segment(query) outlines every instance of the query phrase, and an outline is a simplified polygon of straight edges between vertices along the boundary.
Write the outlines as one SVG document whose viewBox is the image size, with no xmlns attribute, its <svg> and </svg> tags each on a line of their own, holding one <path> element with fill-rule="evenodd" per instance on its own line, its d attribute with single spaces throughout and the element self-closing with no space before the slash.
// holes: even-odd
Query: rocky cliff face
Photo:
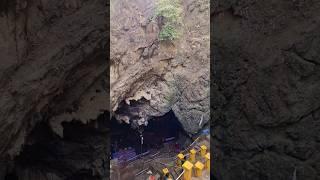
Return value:
<svg viewBox="0 0 320 180">
<path fill-rule="evenodd" d="M 195 133 L 205 125 L 209 120 L 209 65 L 210 67 L 209 58 L 209 1 L 204 0 L 198 1 L 182 1 L 181 5 L 183 9 L 183 21 L 182 36 L 178 40 L 167 42 L 158 41 L 158 35 L 161 28 L 161 22 L 149 20 L 155 15 L 154 11 L 155 5 L 153 0 L 141 0 L 133 2 L 128 0 L 111 1 L 111 31 L 110 35 L 111 47 L 111 51 L 110 55 L 111 61 L 110 69 L 111 93 L 111 108 L 114 115 L 118 120 L 130 123 L 135 127 L 142 125 L 146 125 L 151 118 L 163 115 L 171 110 L 173 111 L 187 132 L 191 134 Z"/>
<path fill-rule="evenodd" d="M 229 180 L 234 179 L 292 179 L 295 171 L 298 179 L 320 179 L 319 149 L 320 145 L 319 139 L 320 135 L 320 55 L 319 46 L 320 38 L 319 34 L 320 26 L 320 1 L 241 1 L 218 1 L 213 2 L 213 55 L 214 59 L 213 68 L 212 105 L 213 120 L 211 124 L 213 128 L 213 135 L 212 148 L 215 156 L 212 175 L 217 179 Z"/>
<path fill-rule="evenodd" d="M 107 7 L 104 1 L 70 0 L 59 1 L 37 0 L 19 0 L 11 1 L 5 0 L 0 2 L 0 51 L 1 55 L 0 80 L 0 179 L 43 180 L 100 179 L 108 177 L 106 170 L 109 166 L 107 162 L 109 149 L 108 136 L 109 132 L 107 111 L 111 110 L 119 120 L 127 120 L 134 125 L 145 124 L 150 118 L 163 115 L 172 109 L 190 135 L 195 133 L 209 121 L 209 10 L 207 1 L 183 1 L 184 20 L 183 36 L 173 43 L 164 43 L 156 40 L 161 27 L 159 23 L 149 22 L 148 18 L 152 16 L 154 5 L 152 1 L 142 0 L 134 3 L 130 1 L 117 1 L 111 8 L 113 16 L 111 21 L 119 23 L 112 24 L 111 43 L 111 87 L 111 106 L 108 108 L 109 86 L 108 80 L 107 47 L 108 40 L 105 14 Z"/>
<path fill-rule="evenodd" d="M 105 12 L 107 7 L 104 1 L 98 0 L 89 1 L 81 0 L 50 1 L 46 0 L 33 1 L 29 0 L 17 0 L 13 1 L 3 0 L 0 5 L 0 52 L 1 56 L 0 71 L 0 179 L 11 179 L 15 177 L 21 179 L 69 179 L 82 173 L 84 177 L 88 174 L 92 177 L 92 169 L 102 168 L 100 161 L 104 157 L 106 149 L 102 145 L 103 140 L 99 143 L 92 141 L 92 137 L 106 139 L 106 135 L 97 129 L 101 128 L 105 131 L 106 127 L 97 124 L 97 118 L 107 110 L 107 101 L 109 96 L 107 89 L 109 85 L 106 80 L 108 67 L 107 62 L 107 37 Z M 65 133 L 70 134 L 70 128 L 79 136 L 86 133 L 87 137 L 81 139 L 65 137 Z M 96 124 L 86 127 L 91 133 L 81 132 L 82 124 L 92 124 Z M 59 169 L 59 165 L 63 165 L 64 169 Z M 76 122 L 81 122 L 79 126 Z"/>
</svg>

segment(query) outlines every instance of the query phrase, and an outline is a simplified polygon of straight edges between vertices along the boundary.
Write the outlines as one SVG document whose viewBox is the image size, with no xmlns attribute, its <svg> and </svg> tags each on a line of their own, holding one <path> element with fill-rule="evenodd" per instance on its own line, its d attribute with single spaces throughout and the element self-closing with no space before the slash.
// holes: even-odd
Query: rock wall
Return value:
<svg viewBox="0 0 320 180">
<path fill-rule="evenodd" d="M 0 179 L 11 178 L 15 176 L 20 179 L 62 179 L 71 178 L 75 174 L 81 174 L 81 168 L 85 175 L 93 176 L 91 172 L 94 162 L 90 157 L 94 158 L 103 157 L 107 151 L 99 149 L 95 151 L 92 147 L 93 140 L 88 140 L 94 134 L 88 134 L 88 139 L 83 139 L 80 143 L 73 140 L 66 141 L 64 135 L 65 130 L 63 124 L 73 121 L 88 124 L 92 121 L 96 122 L 97 118 L 108 109 L 108 92 L 109 84 L 107 80 L 108 69 L 107 58 L 107 46 L 108 40 L 105 14 L 107 9 L 106 2 L 102 0 L 95 0 L 91 1 L 79 0 L 50 1 L 46 0 L 19 0 L 11 1 L 5 0 L 0 2 L 0 107 Z M 31 135 L 38 123 L 43 125 L 50 137 L 41 139 Z M 107 136 L 101 132 L 98 138 L 107 140 Z M 19 159 L 30 158 L 27 164 Z M 79 125 L 72 125 L 76 132 Z M 38 153 L 46 154 L 37 159 Z M 62 163 L 65 169 L 57 169 Z M 71 158 L 82 159 L 76 162 Z M 100 145 L 108 145 L 102 141 Z M 38 135 L 45 136 L 45 132 Z"/>
<path fill-rule="evenodd" d="M 237 179 L 293 179 L 295 172 L 297 179 L 320 180 L 320 154 L 319 150 L 320 144 L 319 138 L 320 134 L 320 57 L 319 44 L 320 38 L 319 34 L 320 26 L 320 2 L 311 0 L 301 1 L 271 1 L 253 0 L 247 1 L 241 0 L 237 1 L 233 0 L 223 1 L 217 0 L 212 3 L 213 7 L 211 17 L 213 21 L 213 38 L 212 86 L 212 120 L 211 124 L 213 132 L 212 146 L 214 159 L 212 176 L 216 179 L 226 180 Z"/>
<path fill-rule="evenodd" d="M 161 116 L 172 110 L 183 126 L 188 133 L 193 134 L 203 127 L 209 120 L 209 76 L 210 72 L 209 51 L 209 28 L 209 1 L 205 0 L 198 1 L 190 0 L 180 2 L 184 12 L 182 16 L 183 21 L 182 36 L 177 40 L 169 42 L 163 42 L 158 40 L 158 35 L 161 28 L 161 21 L 152 21 L 155 5 L 153 0 L 141 0 L 133 2 L 128 0 L 121 0 L 119 1 L 111 1 L 111 31 L 110 35 L 111 47 L 110 57 L 111 59 L 110 71 L 111 91 L 111 106 L 113 114 L 118 120 L 130 123 L 135 127 L 142 125 L 146 125 L 151 118 Z"/>
</svg>

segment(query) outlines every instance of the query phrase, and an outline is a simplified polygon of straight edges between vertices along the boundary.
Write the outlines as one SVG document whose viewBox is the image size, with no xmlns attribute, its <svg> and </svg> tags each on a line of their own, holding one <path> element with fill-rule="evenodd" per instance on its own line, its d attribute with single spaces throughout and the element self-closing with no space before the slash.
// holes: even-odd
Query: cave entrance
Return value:
<svg viewBox="0 0 320 180">
<path fill-rule="evenodd" d="M 141 144 L 141 137 L 139 132 L 137 129 L 133 129 L 130 124 L 123 123 L 119 123 L 115 118 L 112 118 L 111 146 L 112 158 L 117 159 L 129 160 L 134 157 L 140 154 L 140 155 L 147 154 L 148 152 L 166 148 L 170 150 L 175 153 L 178 152 L 185 147 L 189 138 L 182 128 L 182 126 L 172 111 L 170 111 L 163 116 L 154 118 L 149 121 L 147 126 L 143 126 L 143 144 Z"/>
</svg>

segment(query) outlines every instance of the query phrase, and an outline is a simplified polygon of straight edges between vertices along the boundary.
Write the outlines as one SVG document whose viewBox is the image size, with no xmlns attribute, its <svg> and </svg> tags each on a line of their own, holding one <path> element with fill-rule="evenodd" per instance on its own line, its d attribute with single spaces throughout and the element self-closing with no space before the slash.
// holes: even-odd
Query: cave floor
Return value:
<svg viewBox="0 0 320 180">
<path fill-rule="evenodd" d="M 160 179 L 160 175 L 163 168 L 168 168 L 170 173 L 175 180 L 182 172 L 182 167 L 176 166 L 176 157 L 179 152 L 175 152 L 171 147 L 174 142 L 170 143 L 167 143 L 163 148 L 159 149 L 154 149 L 150 150 L 148 154 L 133 161 L 121 165 L 111 160 L 111 180 L 133 180 L 131 179 L 140 180 L 148 180 L 150 175 L 154 176 L 158 179 Z M 199 151 L 201 145 L 205 145 L 209 148 L 207 152 L 210 152 L 210 136 L 199 136 L 188 148 L 181 152 L 186 155 L 184 156 L 189 156 L 188 152 L 192 148 Z M 193 180 L 197 180 L 200 179 L 204 180 L 206 179 L 210 179 L 210 173 L 204 169 L 202 177 L 192 177 Z M 196 160 L 204 163 L 204 159 L 197 155 Z"/>
</svg>

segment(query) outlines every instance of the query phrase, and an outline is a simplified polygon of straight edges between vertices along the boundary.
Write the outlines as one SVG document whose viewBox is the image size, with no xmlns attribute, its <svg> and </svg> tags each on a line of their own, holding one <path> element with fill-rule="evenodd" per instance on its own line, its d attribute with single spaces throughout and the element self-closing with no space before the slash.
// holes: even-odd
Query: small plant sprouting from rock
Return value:
<svg viewBox="0 0 320 180">
<path fill-rule="evenodd" d="M 175 28 L 175 27 L 170 24 L 166 24 L 162 29 L 159 34 L 159 39 L 162 40 L 173 40 L 178 38 L 179 36 L 179 34 Z"/>
<path fill-rule="evenodd" d="M 161 22 L 163 25 L 159 34 L 159 40 L 163 41 L 168 40 L 173 40 L 179 38 L 180 34 L 181 34 L 180 29 L 180 27 L 182 23 L 182 11 L 183 11 L 179 0 L 157 0 L 156 4 L 155 15 Z"/>
</svg>

